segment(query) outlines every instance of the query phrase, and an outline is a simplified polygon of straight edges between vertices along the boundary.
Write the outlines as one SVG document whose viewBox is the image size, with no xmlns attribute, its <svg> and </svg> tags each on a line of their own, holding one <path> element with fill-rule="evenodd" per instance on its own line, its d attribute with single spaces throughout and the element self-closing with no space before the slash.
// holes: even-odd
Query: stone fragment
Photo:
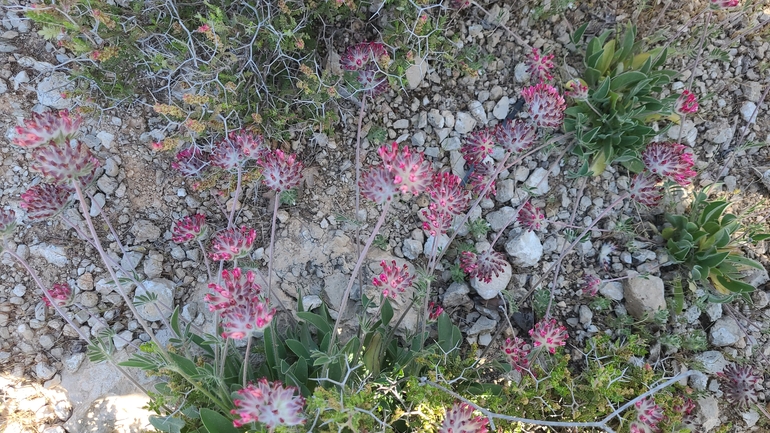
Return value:
<svg viewBox="0 0 770 433">
<path fill-rule="evenodd" d="M 499 295 L 504 290 L 505 290 L 512 277 L 512 268 L 508 262 L 503 263 L 503 268 L 498 276 L 492 275 L 492 279 L 488 283 L 477 279 L 476 277 L 471 278 L 470 284 L 483 299 L 488 300 L 492 299 Z"/>
<path fill-rule="evenodd" d="M 525 230 L 518 235 L 509 240 L 505 245 L 505 249 L 508 254 L 513 260 L 514 265 L 522 267 L 529 267 L 536 266 L 541 260 L 543 253 L 543 247 L 538 237 L 534 232 Z"/>
<path fill-rule="evenodd" d="M 416 57 L 413 64 L 405 71 L 405 75 L 409 89 L 416 89 L 420 84 L 423 80 L 429 68 L 428 62 L 424 58 L 420 57 Z"/>
<path fill-rule="evenodd" d="M 157 321 L 171 316 L 174 306 L 174 298 L 173 294 L 174 284 L 168 280 L 159 278 L 151 280 L 145 280 L 142 286 L 139 286 L 135 289 L 133 302 L 141 304 L 136 307 L 138 314 L 144 319 L 148 321 Z M 140 302 L 139 298 L 151 296 L 152 293 L 156 296 L 156 300 L 148 302 Z"/>
<path fill-rule="evenodd" d="M 654 276 L 635 276 L 623 281 L 624 295 L 626 308 L 630 314 L 638 320 L 642 320 L 646 316 L 651 317 L 656 311 L 666 308 L 666 302 L 664 296 L 664 285 L 661 278 Z"/>
<path fill-rule="evenodd" d="M 37 86 L 37 97 L 40 104 L 56 109 L 66 109 L 71 108 L 72 102 L 70 99 L 63 97 L 63 94 L 74 87 L 73 83 L 69 79 L 68 75 L 62 72 L 54 72 L 49 76 L 41 80 Z"/>
<path fill-rule="evenodd" d="M 160 237 L 161 232 L 159 228 L 151 222 L 147 220 L 137 220 L 131 228 L 130 231 L 135 237 L 134 244 L 139 244 L 143 242 L 148 241 L 152 242 L 156 240 Z"/>
<path fill-rule="evenodd" d="M 493 115 L 496 119 L 501 120 L 505 119 L 508 113 L 509 109 L 509 99 L 507 96 L 503 96 L 496 104 L 493 110 Z"/>
<path fill-rule="evenodd" d="M 461 134 L 465 134 L 469 133 L 473 130 L 476 125 L 476 120 L 470 113 L 466 112 L 458 112 L 456 120 L 454 126 L 455 131 Z"/>
<path fill-rule="evenodd" d="M 69 264 L 69 260 L 65 248 L 58 246 L 43 243 L 30 246 L 30 253 L 34 256 L 42 257 L 50 264 L 62 268 Z"/>
<path fill-rule="evenodd" d="M 467 332 L 467 336 L 473 336 L 478 335 L 485 332 L 492 332 L 496 329 L 497 321 L 490 319 L 485 316 L 481 316 Z"/>
<path fill-rule="evenodd" d="M 754 102 L 750 101 L 746 101 L 741 105 L 740 112 L 742 117 L 745 122 L 750 123 L 756 123 L 757 106 Z"/>
<path fill-rule="evenodd" d="M 538 167 L 531 173 L 525 184 L 530 190 L 534 195 L 541 195 L 545 194 L 549 191 L 548 176 L 548 170 L 541 167 Z"/>
<path fill-rule="evenodd" d="M 738 342 L 741 337 L 742 332 L 737 322 L 731 316 L 725 316 L 717 320 L 710 329 L 710 333 L 709 335 L 711 344 L 718 347 L 723 347 L 732 345 Z"/>
<path fill-rule="evenodd" d="M 443 298 L 442 304 L 445 309 L 464 306 L 468 306 L 470 303 L 470 298 L 467 296 L 470 290 L 467 284 L 463 282 L 462 283 L 454 282 L 447 288 Z"/>
<path fill-rule="evenodd" d="M 35 367 L 35 373 L 38 378 L 45 380 L 51 379 L 57 372 L 57 370 L 48 364 L 44 362 L 38 362 Z"/>
</svg>

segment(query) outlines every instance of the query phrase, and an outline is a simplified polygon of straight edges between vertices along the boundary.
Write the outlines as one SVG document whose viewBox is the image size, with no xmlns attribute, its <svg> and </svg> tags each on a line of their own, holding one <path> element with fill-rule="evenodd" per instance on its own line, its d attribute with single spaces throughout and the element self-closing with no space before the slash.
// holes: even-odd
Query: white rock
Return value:
<svg viewBox="0 0 770 433">
<path fill-rule="evenodd" d="M 700 407 L 698 413 L 700 420 L 701 427 L 703 432 L 707 432 L 716 427 L 721 425 L 719 408 L 719 404 L 715 397 L 709 395 L 698 399 L 697 402 Z"/>
<path fill-rule="evenodd" d="M 145 274 L 148 279 L 153 279 L 158 277 L 162 274 L 163 270 L 163 255 L 157 252 L 151 252 L 148 256 L 143 263 L 143 270 Z"/>
<path fill-rule="evenodd" d="M 756 410 L 753 409 L 746 412 L 741 412 L 741 416 L 747 426 L 747 428 L 751 428 L 755 426 L 758 421 L 760 416 Z"/>
<path fill-rule="evenodd" d="M 743 120 L 749 123 L 756 123 L 756 117 L 757 105 L 751 101 L 747 101 L 741 106 L 740 110 Z"/>
<path fill-rule="evenodd" d="M 503 96 L 496 104 L 493 110 L 493 115 L 496 119 L 501 120 L 505 119 L 508 113 L 509 109 L 509 99 L 507 96 Z"/>
<path fill-rule="evenodd" d="M 496 232 L 504 228 L 506 224 L 512 221 L 512 220 L 516 214 L 516 210 L 509 206 L 503 206 L 499 210 L 491 212 L 487 214 L 486 219 L 489 224 L 492 231 Z"/>
<path fill-rule="evenodd" d="M 420 84 L 423 80 L 428 70 L 429 66 L 426 60 L 420 57 L 416 57 L 414 60 L 414 64 L 409 67 L 405 72 L 405 74 L 409 90 L 410 89 L 416 89 Z"/>
<path fill-rule="evenodd" d="M 72 107 L 72 101 L 62 96 L 63 92 L 70 90 L 74 87 L 73 83 L 69 81 L 69 76 L 61 72 L 55 72 L 41 81 L 37 86 L 37 97 L 39 103 L 56 109 L 66 109 Z"/>
<path fill-rule="evenodd" d="M 485 316 L 481 316 L 467 332 L 467 336 L 474 336 L 483 333 L 487 332 L 491 332 L 495 330 L 497 325 L 497 321 L 491 319 Z"/>
<path fill-rule="evenodd" d="M 41 243 L 40 244 L 34 245 L 30 247 L 30 252 L 32 255 L 44 258 L 48 263 L 60 267 L 64 267 L 69 264 L 69 260 L 65 248 L 58 246 Z"/>
<path fill-rule="evenodd" d="M 586 326 L 591 323 L 592 317 L 593 317 L 593 313 L 591 309 L 586 305 L 581 305 L 579 308 L 579 320 L 582 325 Z"/>
<path fill-rule="evenodd" d="M 137 307 L 137 311 L 142 318 L 148 321 L 155 321 L 170 317 L 173 311 L 174 301 L 173 291 L 174 285 L 171 281 L 164 279 L 145 280 L 142 286 L 137 287 L 134 294 L 134 301 L 136 304 L 138 296 L 145 296 L 152 293 L 158 296 L 156 301 L 146 303 Z"/>
<path fill-rule="evenodd" d="M 423 250 L 423 254 L 427 257 L 431 257 L 435 240 L 435 236 L 430 236 L 425 242 Z M 436 246 L 436 251 L 443 250 L 447 245 L 449 241 L 449 237 L 445 234 L 442 234 L 439 239 L 438 243 Z"/>
<path fill-rule="evenodd" d="M 93 197 L 89 211 L 89 215 L 92 217 L 95 217 L 99 215 L 101 211 L 104 207 L 106 203 L 106 196 L 102 193 L 96 193 Z"/>
<path fill-rule="evenodd" d="M 506 288 L 512 277 L 512 268 L 508 262 L 504 262 L 499 276 L 492 275 L 491 281 L 487 283 L 479 280 L 475 277 L 471 278 L 470 283 L 471 285 L 482 298 L 486 300 L 492 299 L 499 295 Z"/>
<path fill-rule="evenodd" d="M 642 320 L 646 316 L 652 316 L 656 311 L 666 308 L 666 302 L 664 296 L 664 285 L 661 278 L 654 276 L 635 276 L 623 281 L 624 294 L 626 307 L 629 313 L 638 320 Z"/>
<path fill-rule="evenodd" d="M 111 148 L 114 141 L 115 137 L 114 135 L 105 131 L 101 131 L 96 134 L 96 137 L 100 139 L 101 143 L 106 149 L 110 149 Z"/>
<path fill-rule="evenodd" d="M 520 83 L 525 81 L 529 79 L 528 67 L 525 63 L 521 62 L 516 65 L 514 69 L 514 77 L 515 81 Z"/>
<path fill-rule="evenodd" d="M 113 336 L 113 343 L 116 349 L 119 350 L 125 347 L 132 341 L 133 337 L 133 333 L 129 330 L 125 330 Z"/>
<path fill-rule="evenodd" d="M 22 70 L 14 76 L 13 80 L 14 90 L 18 90 L 21 85 L 21 84 L 26 83 L 30 81 L 29 77 L 26 71 Z"/>
<path fill-rule="evenodd" d="M 472 116 L 479 122 L 482 124 L 486 124 L 488 120 L 487 117 L 486 112 L 481 102 L 477 100 L 470 102 L 468 107 Z"/>
<path fill-rule="evenodd" d="M 462 134 L 466 134 L 470 132 L 475 128 L 476 124 L 476 120 L 470 113 L 466 112 L 458 112 L 456 120 L 454 126 L 455 131 Z"/>
<path fill-rule="evenodd" d="M 742 334 L 742 332 L 736 321 L 731 316 L 725 316 L 716 321 L 710 330 L 710 342 L 715 346 L 721 347 L 733 345 L 738 342 Z"/>
<path fill-rule="evenodd" d="M 522 267 L 529 267 L 536 266 L 540 261 L 543 254 L 543 247 L 538 237 L 534 232 L 525 230 L 515 237 L 507 242 L 505 246 L 506 251 L 513 260 L 515 265 Z"/>
<path fill-rule="evenodd" d="M 35 372 L 38 378 L 45 380 L 50 379 L 56 374 L 57 370 L 46 363 L 42 362 L 38 362 L 35 367 Z"/>
<path fill-rule="evenodd" d="M 694 146 L 696 142 L 698 132 L 693 121 L 687 118 L 682 128 L 681 125 L 674 125 L 668 129 L 667 134 L 668 137 L 674 140 L 679 139 L 680 129 L 682 130 L 682 140 L 686 141 L 689 146 Z"/>
<path fill-rule="evenodd" d="M 321 306 L 323 302 L 318 295 L 307 295 L 302 298 L 302 302 L 304 311 L 311 311 Z"/>
<path fill-rule="evenodd" d="M 442 303 L 444 308 L 450 308 L 464 306 L 468 306 L 470 302 L 468 295 L 470 291 L 468 285 L 463 282 L 453 282 L 447 289 L 444 295 Z"/>
<path fill-rule="evenodd" d="M 138 220 L 133 225 L 130 230 L 133 235 L 134 233 L 135 239 L 134 244 L 138 244 L 147 241 L 153 242 L 159 238 L 161 233 L 160 229 L 151 222 L 147 220 Z"/>
<path fill-rule="evenodd" d="M 702 353 L 701 353 L 694 356 L 694 360 L 702 364 L 706 373 L 711 374 L 721 373 L 728 364 L 728 362 L 720 351 L 707 351 Z"/>
<path fill-rule="evenodd" d="M 548 176 L 548 170 L 541 167 L 537 167 L 530 175 L 525 184 L 530 190 L 534 195 L 543 195 L 549 191 Z"/>
<path fill-rule="evenodd" d="M 421 242 L 413 239 L 404 239 L 402 246 L 402 252 L 407 259 L 411 260 L 415 260 L 419 255 L 422 252 L 423 246 Z"/>
</svg>

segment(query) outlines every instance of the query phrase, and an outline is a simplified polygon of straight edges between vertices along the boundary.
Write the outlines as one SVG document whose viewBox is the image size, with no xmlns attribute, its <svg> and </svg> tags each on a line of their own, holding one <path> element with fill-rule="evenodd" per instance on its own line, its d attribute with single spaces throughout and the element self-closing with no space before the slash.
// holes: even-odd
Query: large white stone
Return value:
<svg viewBox="0 0 770 433">
<path fill-rule="evenodd" d="M 512 277 L 512 268 L 509 263 L 505 262 L 502 270 L 498 276 L 492 275 L 492 279 L 488 283 L 479 280 L 475 277 L 471 278 L 470 284 L 483 299 L 487 300 L 495 298 L 501 292 L 505 290 Z"/>
<path fill-rule="evenodd" d="M 147 295 L 151 293 L 157 295 L 157 300 L 136 307 L 139 314 L 142 318 L 148 321 L 157 321 L 163 318 L 169 318 L 173 312 L 174 302 L 173 290 L 174 285 L 170 280 L 160 279 L 147 280 L 141 285 L 136 288 L 134 295 L 134 303 L 138 301 L 137 297 Z"/>
<path fill-rule="evenodd" d="M 508 241 L 505 246 L 506 251 L 513 260 L 513 264 L 522 267 L 529 267 L 536 266 L 541 260 L 543 253 L 543 247 L 538 237 L 534 232 L 525 230 L 518 235 Z"/>
<path fill-rule="evenodd" d="M 666 302 L 664 296 L 664 285 L 661 278 L 654 276 L 636 276 L 628 279 L 623 282 L 626 307 L 629 313 L 637 319 L 641 320 L 646 316 L 652 316 L 658 310 L 666 308 Z"/>
</svg>

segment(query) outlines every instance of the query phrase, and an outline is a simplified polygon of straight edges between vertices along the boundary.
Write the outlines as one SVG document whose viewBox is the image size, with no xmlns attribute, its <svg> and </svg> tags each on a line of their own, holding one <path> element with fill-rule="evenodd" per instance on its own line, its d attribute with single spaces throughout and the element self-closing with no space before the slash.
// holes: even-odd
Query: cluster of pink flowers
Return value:
<svg viewBox="0 0 770 433">
<path fill-rule="evenodd" d="M 193 240 L 199 240 L 205 237 L 206 233 L 205 215 L 201 214 L 197 214 L 190 216 L 185 216 L 180 220 L 175 222 L 172 228 L 172 241 L 179 243 L 184 243 Z"/>
<path fill-rule="evenodd" d="M 684 90 L 675 103 L 674 108 L 675 112 L 681 115 L 689 114 L 698 112 L 699 107 L 697 101 L 696 96 L 688 90 Z"/>
<path fill-rule="evenodd" d="M 564 94 L 576 101 L 584 101 L 588 99 L 588 87 L 584 82 L 579 79 L 572 79 L 565 84 L 565 88 L 569 89 Z"/>
<path fill-rule="evenodd" d="M 209 154 L 205 153 L 200 149 L 196 147 L 189 147 L 178 152 L 175 156 L 175 161 L 171 163 L 172 168 L 180 172 L 183 176 L 190 177 L 196 177 L 202 175 L 209 164 Z"/>
<path fill-rule="evenodd" d="M 249 423 L 258 422 L 263 424 L 272 433 L 279 426 L 294 426 L 304 424 L 305 420 L 302 413 L 305 401 L 301 395 L 294 395 L 299 389 L 290 386 L 285 387 L 279 382 L 269 383 L 266 378 L 262 378 L 256 384 L 250 383 L 244 388 L 236 392 L 240 398 L 233 400 L 236 408 L 231 411 L 231 415 L 236 415 L 240 417 L 232 422 L 237 429 Z"/>
<path fill-rule="evenodd" d="M 471 165 L 475 165 L 481 163 L 485 158 L 491 154 L 496 144 L 496 139 L 492 132 L 488 129 L 484 129 L 482 130 L 474 131 L 467 136 L 463 145 L 461 151 L 467 163 Z"/>
<path fill-rule="evenodd" d="M 553 79 L 553 75 L 549 72 L 554 68 L 553 58 L 554 60 L 554 54 L 540 55 L 538 48 L 532 48 L 532 54 L 528 60 L 528 71 L 530 75 L 530 80 L 538 82 L 549 81 Z"/>
<path fill-rule="evenodd" d="M 475 278 L 483 282 L 488 283 L 492 281 L 493 277 L 498 277 L 503 271 L 507 262 L 503 254 L 493 250 L 487 250 L 480 253 L 476 253 L 469 251 L 462 252 L 460 259 L 460 266 L 471 278 Z"/>
<path fill-rule="evenodd" d="M 710 0 L 710 7 L 715 10 L 732 8 L 736 7 L 740 4 L 740 0 Z"/>
<path fill-rule="evenodd" d="M 597 295 L 601 281 L 602 280 L 592 274 L 586 273 L 583 278 L 582 293 L 587 296 L 591 296 L 592 297 Z"/>
<path fill-rule="evenodd" d="M 687 147 L 679 143 L 667 142 L 650 143 L 642 154 L 642 159 L 647 169 L 653 174 L 665 178 L 669 178 L 683 186 L 689 185 L 691 178 L 697 174 L 692 168 L 694 165 L 693 154 L 685 151 Z"/>
<path fill-rule="evenodd" d="M 377 287 L 382 287 L 382 294 L 385 298 L 396 299 L 397 295 L 406 291 L 413 283 L 415 277 L 408 272 L 408 267 L 405 263 L 400 269 L 394 260 L 390 265 L 384 260 L 379 264 L 383 270 L 381 274 L 373 278 L 373 284 Z"/>
<path fill-rule="evenodd" d="M 456 402 L 446 413 L 445 418 L 439 430 L 439 433 L 488 433 L 488 419 L 481 416 L 473 416 L 474 408 L 466 403 Z"/>
<path fill-rule="evenodd" d="M 300 184 L 302 177 L 302 163 L 296 160 L 296 154 L 287 155 L 279 149 L 265 153 L 258 163 L 262 170 L 263 182 L 270 189 L 279 193 L 289 190 L 296 187 Z"/>
<path fill-rule="evenodd" d="M 630 424 L 630 433 L 655 433 L 660 432 L 660 428 L 658 425 L 664 418 L 663 410 L 654 401 L 651 397 L 639 400 L 634 405 L 637 412 L 637 419 Z"/>
<path fill-rule="evenodd" d="M 27 213 L 27 217 L 31 220 L 41 220 L 51 218 L 57 215 L 69 204 L 74 192 L 73 189 L 67 186 L 51 184 L 46 183 L 33 186 L 25 192 L 21 194 L 21 201 L 20 205 Z"/>
<path fill-rule="evenodd" d="M 522 226 L 529 231 L 535 231 L 539 230 L 543 227 L 545 220 L 545 215 L 528 200 L 519 212 L 517 219 Z"/>
<path fill-rule="evenodd" d="M 754 386 L 763 379 L 762 375 L 757 373 L 752 366 L 748 365 L 739 366 L 732 364 L 724 368 L 723 372 L 719 374 L 723 381 L 725 398 L 731 403 L 735 405 L 740 409 L 745 409 L 757 402 L 757 392 Z"/>
<path fill-rule="evenodd" d="M 224 285 L 210 283 L 209 287 L 213 292 L 206 295 L 205 299 L 210 311 L 219 311 L 222 317 L 223 338 L 243 339 L 249 337 L 255 332 L 263 331 L 270 323 L 276 311 L 275 307 L 270 309 L 268 300 L 262 298 L 262 289 L 255 281 L 255 273 L 248 270 L 244 275 L 240 268 L 235 268 L 231 271 L 222 270 L 222 281 Z"/>
<path fill-rule="evenodd" d="M 429 315 L 428 320 L 431 322 L 438 320 L 438 319 L 444 311 L 443 307 L 439 305 L 432 301 L 428 303 L 428 307 Z"/>
<path fill-rule="evenodd" d="M 264 142 L 264 138 L 260 135 L 255 135 L 245 130 L 231 131 L 225 138 L 212 145 L 209 151 L 205 151 L 198 147 L 192 146 L 179 151 L 176 155 L 175 160 L 171 166 L 187 177 L 199 177 L 211 166 L 220 168 L 227 171 L 233 172 L 243 167 L 247 161 L 254 160 L 258 161 L 270 151 Z"/>
<path fill-rule="evenodd" d="M 2 239 L 2 237 L 6 236 L 13 232 L 16 226 L 16 213 L 12 210 L 0 210 L 0 242 Z M 2 247 L 0 244 L 0 250 Z"/>
<path fill-rule="evenodd" d="M 252 249 L 256 236 L 256 230 L 243 226 L 239 230 L 234 228 L 226 229 L 215 234 L 210 248 L 209 257 L 213 260 L 217 261 L 224 260 L 233 260 L 247 256 Z"/>
<path fill-rule="evenodd" d="M 495 128 L 494 135 L 498 145 L 504 149 L 515 154 L 527 150 L 534 144 L 537 133 L 536 129 L 533 125 L 518 119 L 504 121 Z"/>
<path fill-rule="evenodd" d="M 73 293 L 69 285 L 65 283 L 57 283 L 52 286 L 48 291 L 49 296 L 51 297 L 58 306 L 67 306 L 72 300 Z M 52 307 L 52 304 L 48 297 L 44 295 L 42 299 L 48 307 Z"/>
<path fill-rule="evenodd" d="M 506 358 L 512 368 L 519 372 L 529 369 L 529 359 L 530 351 L 524 340 L 518 337 L 514 337 L 512 338 L 507 338 L 502 348 Z"/>
<path fill-rule="evenodd" d="M 358 72 L 357 80 L 361 85 L 364 92 L 371 96 L 375 96 L 385 92 L 388 88 L 387 76 L 381 72 L 380 65 L 387 64 L 390 58 L 384 44 L 373 42 L 363 42 L 347 48 L 345 55 L 341 55 L 340 64 L 343 69 L 350 71 Z"/>
<path fill-rule="evenodd" d="M 408 147 L 399 148 L 398 144 L 394 142 L 390 145 L 384 145 L 378 149 L 378 153 L 382 160 L 383 164 L 372 167 L 362 174 L 360 185 L 362 195 L 378 204 L 384 204 L 393 200 L 399 192 L 404 193 L 409 193 L 416 196 L 425 191 L 433 178 L 433 172 L 428 162 L 424 160 L 423 153 L 412 153 Z"/>
<path fill-rule="evenodd" d="M 430 197 L 431 201 L 426 210 L 423 210 L 423 214 L 426 220 L 423 224 L 423 228 L 433 236 L 445 233 L 450 229 L 454 217 L 461 214 L 466 211 L 471 199 L 470 194 L 461 184 L 462 182 L 460 178 L 452 173 L 442 172 L 434 175 L 426 190 Z"/>
<path fill-rule="evenodd" d="M 16 132 L 17 134 L 13 141 L 16 146 L 27 148 L 34 148 L 48 144 L 52 141 L 59 143 L 67 141 L 74 136 L 82 122 L 82 118 L 78 115 L 73 116 L 66 110 L 62 110 L 58 112 L 33 113 L 32 118 L 25 121 L 24 126 L 16 126 Z"/>
<path fill-rule="evenodd" d="M 529 331 L 529 334 L 533 341 L 533 345 L 535 348 L 542 347 L 553 354 L 557 348 L 565 345 L 568 335 L 565 327 L 557 324 L 556 320 L 552 318 L 550 319 L 544 319 L 537 323 L 534 328 Z"/>
<path fill-rule="evenodd" d="M 541 81 L 538 85 L 528 87 L 522 90 L 522 94 L 529 108 L 529 113 L 534 124 L 539 127 L 548 128 L 557 128 L 561 126 L 564 118 L 564 112 L 566 108 L 566 103 L 562 95 L 560 95 L 557 89 L 551 85 Z"/>
</svg>

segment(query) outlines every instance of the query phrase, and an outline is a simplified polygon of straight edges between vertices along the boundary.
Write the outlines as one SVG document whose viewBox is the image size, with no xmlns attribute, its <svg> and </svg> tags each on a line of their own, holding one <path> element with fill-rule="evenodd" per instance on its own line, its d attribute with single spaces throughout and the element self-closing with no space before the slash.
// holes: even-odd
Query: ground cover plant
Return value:
<svg viewBox="0 0 770 433">
<path fill-rule="evenodd" d="M 474 3 L 434 4 L 389 1 L 379 5 L 335 4 L 206 4 L 202 11 L 171 2 L 153 7 L 153 22 L 138 22 L 139 10 L 76 1 L 69 8 L 42 5 L 27 11 L 47 39 L 58 40 L 77 57 L 72 73 L 106 93 L 76 109 L 33 112 L 14 129 L 14 151 L 25 156 L 36 179 L 18 198 L 18 207 L 5 206 L 0 214 L 3 255 L 29 274 L 43 300 L 87 345 L 91 361 L 110 363 L 150 397 L 151 427 L 164 432 L 328 431 L 550 431 L 681 432 L 730 427 L 706 424 L 707 390 L 716 386 L 737 410 L 762 412 L 764 372 L 734 353 L 720 370 L 704 366 L 705 332 L 675 338 L 667 333 L 718 304 L 737 323 L 750 312 L 753 291 L 749 271 L 762 271 L 764 259 L 752 252 L 768 237 L 764 219 L 752 220 L 760 206 L 745 214 L 726 213 L 730 200 L 704 189 L 691 202 L 677 203 L 700 180 L 695 150 L 681 142 L 687 116 L 703 112 L 691 80 L 681 92 L 672 87 L 683 73 L 697 70 L 712 16 L 729 13 L 738 2 L 704 2 L 696 57 L 690 69 L 670 60 L 665 46 L 646 46 L 634 25 L 619 25 L 591 36 L 583 25 L 568 35 L 579 63 L 562 66 L 548 47 L 526 45 L 520 58 L 527 76 L 494 121 L 460 132 L 453 116 L 456 146 L 447 162 L 418 140 L 399 137 L 383 117 L 381 143 L 374 144 L 382 97 L 407 93 L 406 69 L 426 59 L 440 62 L 449 77 L 477 80 L 477 66 L 447 58 L 462 52 L 461 40 L 443 32 L 455 22 L 477 19 L 494 29 L 497 14 Z M 193 250 L 208 291 L 197 300 L 207 310 L 201 321 L 184 318 L 184 306 L 123 260 L 132 250 L 110 214 L 111 203 L 97 200 L 107 162 L 88 141 L 85 127 L 102 102 L 140 92 L 164 96 L 152 107 L 170 134 L 149 144 L 191 191 L 211 199 L 213 207 L 174 215 L 164 242 Z M 354 205 L 345 229 L 356 251 L 335 265 L 345 270 L 334 299 L 312 299 L 311 286 L 289 285 L 278 261 L 289 215 L 313 189 L 309 142 L 329 135 L 345 115 L 350 117 L 346 154 Z M 73 234 L 108 276 L 105 282 L 137 321 L 146 341 L 127 336 L 81 303 L 81 291 L 65 280 L 52 281 L 15 248 L 20 223 L 44 220 Z M 522 280 L 511 282 L 514 269 L 533 267 L 511 252 L 516 242 L 545 233 L 553 238 L 553 255 Z M 578 196 L 566 216 L 553 211 L 553 201 L 539 192 L 551 173 L 562 172 Z M 590 182 L 620 173 L 610 196 L 579 221 L 575 215 Z M 607 290 L 620 286 L 629 294 L 645 281 L 660 282 L 660 292 L 671 304 L 635 306 L 627 293 L 624 304 Z M 417 260 L 389 254 L 395 228 L 410 221 L 420 242 Z M 363 20 L 369 39 L 321 44 L 329 27 Z M 636 266 L 642 275 L 625 271 L 621 261 L 636 259 L 649 243 L 668 255 L 653 266 Z M 447 301 L 453 287 L 491 322 L 484 334 L 471 331 L 485 322 Z M 516 172 L 546 172 L 506 200 L 501 199 Z M 245 221 L 243 203 L 265 207 L 263 228 Z M 83 332 L 75 317 L 83 312 L 100 325 Z M 108 63 L 117 59 L 136 65 L 124 78 L 109 75 L 126 63 Z M 157 378 L 149 389 L 134 377 L 135 368 Z M 606 315 L 607 331 L 591 330 L 591 316 Z M 578 268 L 590 256 L 599 271 Z M 120 361 L 118 347 L 130 347 L 130 359 Z M 561 304 L 580 299 L 571 316 Z M 425 118 L 440 130 L 448 118 Z M 70 97 L 83 98 L 87 88 L 78 86 Z"/>
</svg>

